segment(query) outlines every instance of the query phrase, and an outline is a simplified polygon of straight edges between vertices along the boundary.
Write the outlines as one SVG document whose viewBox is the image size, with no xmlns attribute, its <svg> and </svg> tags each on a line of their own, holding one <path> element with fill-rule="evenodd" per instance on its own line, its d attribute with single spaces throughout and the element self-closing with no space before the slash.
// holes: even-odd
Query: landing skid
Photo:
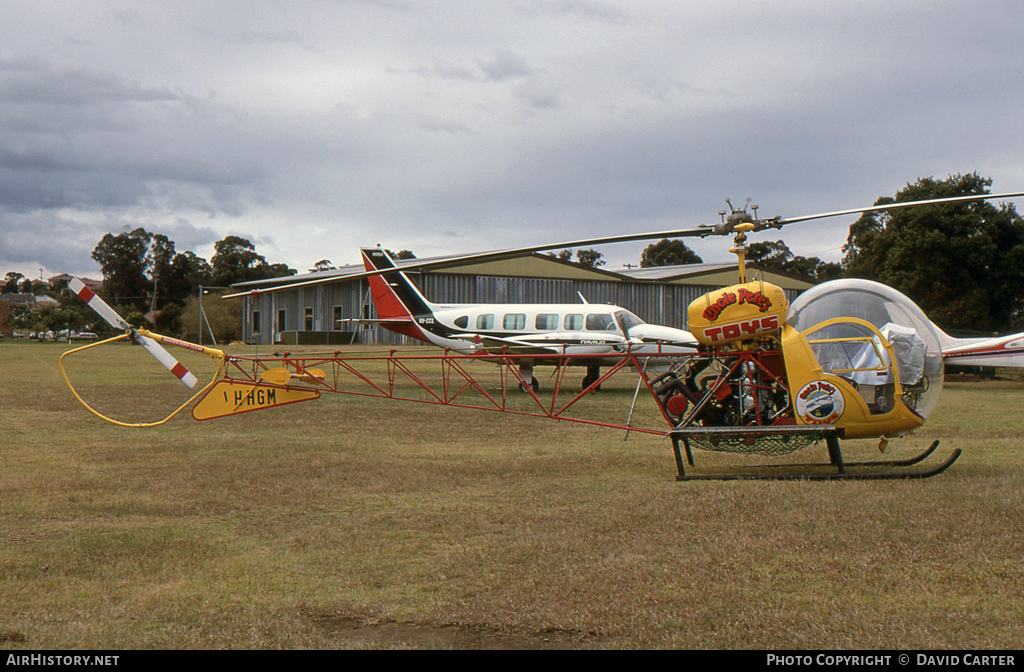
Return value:
<svg viewBox="0 0 1024 672">
<path fill-rule="evenodd" d="M 937 449 L 939 441 L 933 442 L 930 447 L 914 457 L 901 460 L 844 462 L 838 438 L 833 432 L 824 436 L 829 453 L 830 465 L 836 470 L 827 472 L 809 471 L 807 469 L 830 466 L 822 463 L 808 464 L 760 465 L 765 469 L 802 469 L 803 471 L 791 473 L 732 473 L 710 474 L 687 474 L 684 466 L 680 442 L 684 446 L 689 466 L 694 466 L 692 453 L 687 436 L 671 435 L 678 471 L 676 481 L 714 480 L 807 480 L 811 481 L 921 479 L 932 477 L 946 471 L 960 456 L 962 451 L 957 449 L 943 462 L 928 469 L 888 471 L 867 470 L 863 471 L 847 471 L 850 467 L 871 469 L 877 467 L 899 468 L 912 466 L 923 461 Z"/>
<path fill-rule="evenodd" d="M 913 457 L 900 460 L 895 460 L 859 461 L 855 462 L 843 461 L 843 467 L 879 467 L 883 466 L 892 467 L 904 467 L 914 465 L 924 460 L 935 452 L 939 444 L 937 439 L 925 450 L 919 454 Z M 778 468 L 778 469 L 820 466 L 820 464 L 808 463 L 803 463 L 799 464 L 763 465 L 768 468 Z M 690 464 L 694 465 L 691 459 Z"/>
</svg>

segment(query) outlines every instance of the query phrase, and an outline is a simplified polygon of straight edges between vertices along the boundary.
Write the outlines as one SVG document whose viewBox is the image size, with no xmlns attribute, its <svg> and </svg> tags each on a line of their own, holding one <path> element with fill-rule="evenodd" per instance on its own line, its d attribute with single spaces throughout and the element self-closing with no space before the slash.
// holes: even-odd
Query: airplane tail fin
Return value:
<svg viewBox="0 0 1024 672">
<path fill-rule="evenodd" d="M 386 251 L 380 248 L 360 248 L 366 271 L 397 269 L 392 273 L 385 273 L 368 277 L 367 280 L 371 290 L 377 314 L 384 326 L 390 330 L 422 340 L 428 340 L 416 321 L 416 317 L 431 315 L 434 307 L 420 292 L 404 273 L 398 270 L 394 261 Z"/>
</svg>

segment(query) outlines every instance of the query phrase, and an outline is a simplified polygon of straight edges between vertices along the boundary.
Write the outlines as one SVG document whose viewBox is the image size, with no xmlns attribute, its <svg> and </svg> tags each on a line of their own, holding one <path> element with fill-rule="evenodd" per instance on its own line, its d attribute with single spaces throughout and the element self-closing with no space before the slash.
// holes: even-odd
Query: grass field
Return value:
<svg viewBox="0 0 1024 672">
<path fill-rule="evenodd" d="M 282 648 L 751 648 L 976 649 L 1017 648 L 1024 639 L 1024 444 L 1024 382 L 949 384 L 929 425 L 902 443 L 907 455 L 941 438 L 940 454 L 961 446 L 965 454 L 946 474 L 920 482 L 677 482 L 668 440 L 593 427 L 428 405 L 335 395 L 295 406 L 200 423 L 181 416 L 156 429 L 128 429 L 106 424 L 85 411 L 66 389 L 55 364 L 65 345 L 3 342 L 0 350 L 0 649 Z M 181 399 L 180 386 L 137 348 L 119 345 L 92 350 L 69 367 L 83 392 L 106 410 L 152 419 Z M 873 443 L 848 443 L 848 457 L 874 452 Z M 721 463 L 719 455 L 697 453 L 698 466 Z M 824 460 L 821 447 L 803 453 Z"/>
</svg>

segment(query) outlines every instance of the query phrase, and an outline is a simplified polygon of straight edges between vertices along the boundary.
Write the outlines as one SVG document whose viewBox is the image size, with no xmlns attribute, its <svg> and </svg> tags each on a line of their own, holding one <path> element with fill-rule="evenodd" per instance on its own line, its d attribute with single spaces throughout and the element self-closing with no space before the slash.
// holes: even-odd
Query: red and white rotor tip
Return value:
<svg viewBox="0 0 1024 672">
<path fill-rule="evenodd" d="M 110 325 L 116 329 L 130 332 L 135 340 L 185 385 L 191 389 L 198 383 L 198 379 L 153 339 L 139 333 L 107 304 L 78 278 L 72 278 L 68 287 L 85 302 Z"/>
</svg>

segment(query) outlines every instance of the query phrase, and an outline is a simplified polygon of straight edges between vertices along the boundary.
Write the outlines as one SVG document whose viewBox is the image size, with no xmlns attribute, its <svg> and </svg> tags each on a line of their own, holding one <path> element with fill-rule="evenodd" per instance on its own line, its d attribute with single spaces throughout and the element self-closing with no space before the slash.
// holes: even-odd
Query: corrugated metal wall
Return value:
<svg viewBox="0 0 1024 672">
<path fill-rule="evenodd" d="M 408 274 L 428 299 L 436 303 L 581 303 L 580 294 L 590 303 L 611 303 L 628 309 L 647 322 L 686 329 L 686 309 L 690 302 L 719 287 L 612 281 L 580 281 L 561 279 L 463 275 L 434 273 L 428 275 Z M 366 281 L 341 281 L 334 283 L 266 294 L 246 299 L 243 339 L 249 343 L 273 344 L 278 333 L 285 331 L 360 331 L 359 342 L 367 344 L 402 345 L 420 343 L 412 339 L 393 333 L 377 325 L 366 327 L 354 322 L 335 323 L 335 308 L 339 307 L 342 320 L 376 317 Z M 254 311 L 260 311 L 258 334 L 254 332 Z M 792 302 L 798 292 L 787 290 L 787 298 Z M 312 329 L 307 328 L 307 308 L 312 319 Z M 279 323 L 283 310 L 284 324 Z"/>
</svg>

